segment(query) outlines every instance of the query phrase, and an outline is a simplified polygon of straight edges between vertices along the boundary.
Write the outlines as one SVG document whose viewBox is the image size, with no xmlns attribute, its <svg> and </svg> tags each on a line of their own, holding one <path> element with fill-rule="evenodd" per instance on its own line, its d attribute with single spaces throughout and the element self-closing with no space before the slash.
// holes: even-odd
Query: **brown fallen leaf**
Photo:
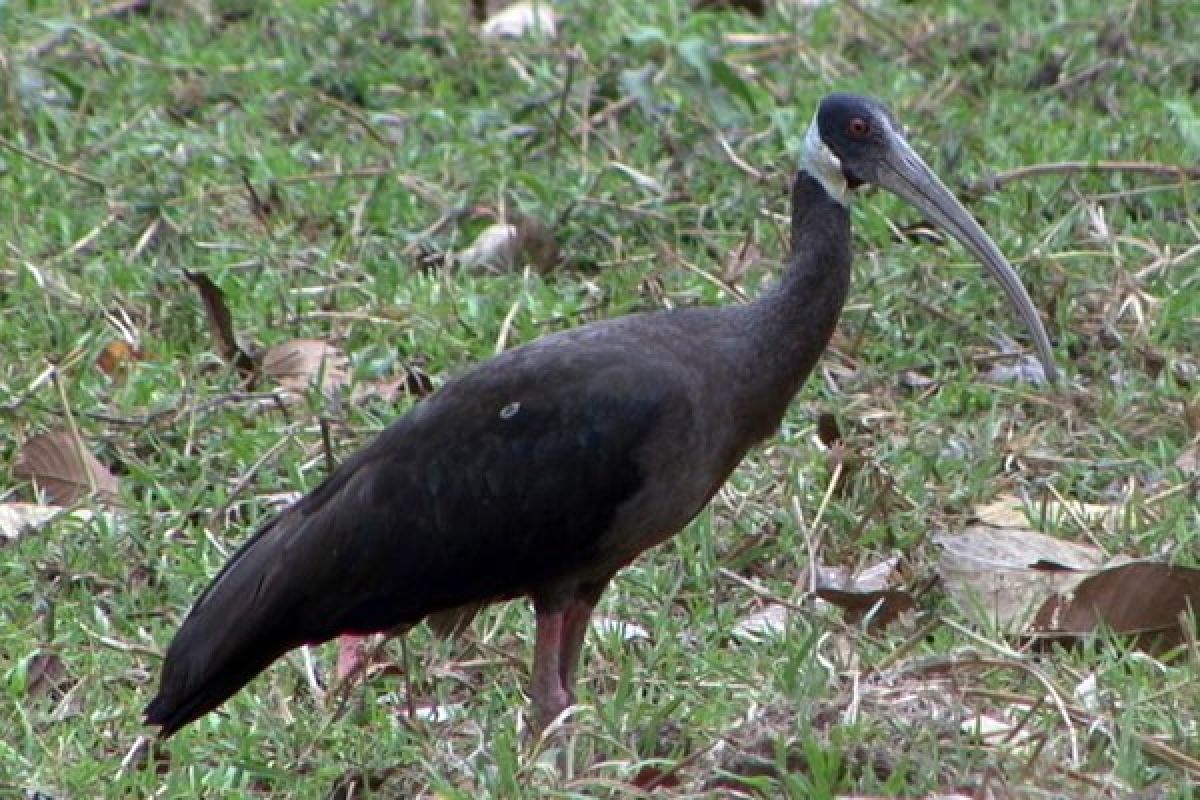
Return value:
<svg viewBox="0 0 1200 800">
<path fill-rule="evenodd" d="M 484 272 L 500 273 L 518 270 L 527 265 L 540 274 L 546 274 L 558 267 L 562 259 L 561 251 L 553 230 L 538 218 L 525 214 L 513 213 L 509 222 L 494 223 L 483 229 L 471 244 L 458 253 L 457 258 L 459 264 L 466 269 Z"/>
<path fill-rule="evenodd" d="M 1061 640 L 1082 637 L 1100 630 L 1135 636 L 1139 646 L 1149 649 L 1170 649 L 1188 640 L 1183 624 L 1194 624 L 1200 616 L 1200 569 L 1155 562 L 1138 561 L 1107 568 L 1087 577 L 1072 589 L 1055 595 L 1046 600 L 1033 619 L 1030 629 L 1035 638 Z"/>
<path fill-rule="evenodd" d="M 349 360 L 339 348 L 323 340 L 311 339 L 293 339 L 270 347 L 264 354 L 262 366 L 263 373 L 274 380 L 285 389 L 301 392 L 316 384 L 325 393 L 335 392 L 349 383 Z"/>
<path fill-rule="evenodd" d="M 67 671 L 65 665 L 60 656 L 51 652 L 38 652 L 31 658 L 27 667 L 26 678 L 26 694 L 32 697 L 40 697 L 49 695 L 63 688 L 68 681 Z"/>
<path fill-rule="evenodd" d="M 817 435 L 819 440 L 825 447 L 830 448 L 843 441 L 843 437 L 835 415 L 828 412 L 820 412 L 817 418 Z"/>
<path fill-rule="evenodd" d="M 524 262 L 540 274 L 548 274 L 560 266 L 563 258 L 556 234 L 551 226 L 536 217 L 521 213 L 515 213 L 512 218 L 516 228 L 519 251 Z"/>
<path fill-rule="evenodd" d="M 816 595 L 821 599 L 843 610 L 846 621 L 851 624 L 856 624 L 867 618 L 869 630 L 879 630 L 897 620 L 905 613 L 916 609 L 916 603 L 911 594 L 904 590 L 888 589 L 864 592 L 825 588 L 816 590 Z"/>
<path fill-rule="evenodd" d="M 681 782 L 677 774 L 673 771 L 654 765 L 648 765 L 640 768 L 630 781 L 630 785 L 640 792 L 650 792 L 661 789 L 670 789 L 679 787 Z"/>
<path fill-rule="evenodd" d="M 204 273 L 194 272 L 184 269 L 184 275 L 197 289 L 200 294 L 209 324 L 218 352 L 224 360 L 232 365 L 246 376 L 252 376 L 255 368 L 254 359 L 239 345 L 233 324 L 232 315 L 225 300 L 224 292 Z"/>
<path fill-rule="evenodd" d="M 107 343 L 97 357 L 96 364 L 100 371 L 112 378 L 118 378 L 124 375 L 131 363 L 143 359 L 143 354 L 141 350 L 123 339 L 115 339 Z"/>
<path fill-rule="evenodd" d="M 119 485 L 117 477 L 95 458 L 85 444 L 68 431 L 58 430 L 35 436 L 25 442 L 19 450 L 13 470 L 17 477 L 29 479 L 55 504 L 64 506 L 71 505 L 95 491 L 97 499 L 111 505 L 119 505 Z"/>
</svg>

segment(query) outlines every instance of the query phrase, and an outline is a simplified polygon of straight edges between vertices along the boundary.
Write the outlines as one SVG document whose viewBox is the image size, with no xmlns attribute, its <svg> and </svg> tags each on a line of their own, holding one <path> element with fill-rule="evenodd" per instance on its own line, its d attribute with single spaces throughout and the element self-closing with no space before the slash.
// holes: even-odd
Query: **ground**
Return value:
<svg viewBox="0 0 1200 800">
<path fill-rule="evenodd" d="M 938 536 L 959 533 L 997 499 L 1083 504 L 1115 513 L 1045 517 L 1042 532 L 1123 555 L 1200 566 L 1196 441 L 1200 424 L 1200 212 L 1185 168 L 1200 162 L 1200 62 L 1195 55 L 1196 9 L 1186 2 L 772 2 L 762 14 L 670 2 L 556 3 L 556 35 L 486 38 L 469 2 L 0 2 L 0 421 L 0 503 L 36 500 L 23 443 L 46 431 L 65 431 L 99 462 L 74 504 L 89 511 L 13 535 L 0 552 L 0 793 L 55 798 L 108 796 L 489 797 L 905 795 L 958 791 L 980 797 L 1194 797 L 1200 748 L 1200 653 L 1193 639 L 1168 658 L 1107 634 L 1048 650 L 972 621 L 938 584 Z M 788 174 L 818 99 L 832 89 L 870 93 L 890 104 L 920 150 L 1012 259 L 1047 323 L 1067 382 L 1048 388 L 1013 359 L 1027 338 L 979 267 L 894 198 L 876 191 L 856 199 L 854 285 L 833 344 L 774 439 L 752 455 L 693 526 L 622 573 L 599 606 L 604 623 L 586 644 L 581 702 L 564 733 L 534 740 L 524 725 L 533 615 L 522 602 L 489 610 L 455 641 L 436 640 L 423 627 L 381 649 L 364 683 L 332 693 L 333 645 L 289 655 L 215 713 L 159 746 L 141 723 L 171 631 L 234 546 L 426 390 L 495 351 L 586 321 L 645 309 L 736 302 L 775 278 L 785 258 Z M 887 627 L 865 627 L 808 594 L 812 564 L 866 568 L 900 556 L 890 583 L 917 607 Z M 781 627 L 755 640 L 739 633 L 747 617 L 790 608 Z M 488 226 L 508 222 L 522 234 L 514 258 L 486 259 L 506 237 Z M 311 366 L 328 345 L 349 362 Z M 277 401 L 276 390 L 324 382 Z"/>
</svg>

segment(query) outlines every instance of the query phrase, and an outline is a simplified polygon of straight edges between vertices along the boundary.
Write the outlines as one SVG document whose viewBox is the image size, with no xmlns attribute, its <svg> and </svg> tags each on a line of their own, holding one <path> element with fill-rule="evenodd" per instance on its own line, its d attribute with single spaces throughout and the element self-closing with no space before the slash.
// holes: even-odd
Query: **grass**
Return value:
<svg viewBox="0 0 1200 800">
<path fill-rule="evenodd" d="M 0 341 L 1 462 L 11 476 L 20 441 L 73 419 L 99 458 L 121 476 L 125 510 L 116 521 L 54 523 L 0 549 L 0 792 L 39 791 L 45 796 L 565 797 L 633 795 L 659 781 L 662 796 L 918 795 L 955 789 L 1012 796 L 1195 797 L 1197 777 L 1171 755 L 1200 753 L 1200 661 L 1193 653 L 1165 666 L 1114 638 L 1040 655 L 970 626 L 934 591 L 921 596 L 922 621 L 867 634 L 828 610 L 790 616 L 786 634 L 748 645 L 730 634 L 771 597 L 796 599 L 816 536 L 826 563 L 855 565 L 902 553 L 910 587 L 933 575 L 932 533 L 961 530 L 975 507 L 1006 493 L 1126 506 L 1120 522 L 1086 531 L 1111 552 L 1200 563 L 1195 475 L 1174 464 L 1197 435 L 1200 285 L 1197 189 L 1167 175 L 1099 170 L 1020 179 L 972 200 L 972 209 L 1017 266 L 1049 325 L 1071 385 L 1060 392 L 987 378 L 999 335 L 1023 335 L 961 249 L 897 236 L 915 213 L 879 192 L 857 202 L 855 284 L 831 353 L 795 403 L 779 436 L 751 456 L 689 530 L 625 570 L 602 601 L 601 613 L 645 628 L 642 641 L 593 633 L 586 648 L 582 702 L 569 738 L 530 743 L 520 730 L 534 626 L 523 603 L 491 609 L 457 642 L 434 641 L 423 628 L 383 653 L 389 668 L 352 692 L 344 717 L 311 686 L 303 657 L 293 654 L 215 713 L 150 753 L 140 719 L 172 629 L 231 549 L 278 507 L 278 493 L 313 487 L 325 473 L 320 418 L 342 458 L 413 401 L 330 399 L 316 392 L 283 414 L 241 399 L 242 379 L 220 359 L 199 298 L 181 270 L 203 271 L 223 290 L 241 337 L 264 346 L 303 336 L 336 342 L 351 358 L 354 382 L 365 385 L 418 366 L 437 382 L 496 351 L 557 329 L 641 309 L 731 301 L 711 276 L 724 276 L 751 295 L 780 269 L 792 151 L 821 95 L 833 89 L 870 92 L 891 104 L 927 158 L 952 186 L 1041 162 L 1123 160 L 1195 165 L 1200 62 L 1192 54 L 1196 17 L 1186 3 L 934 3 L 855 8 L 779 3 L 764 16 L 691 12 L 685 3 L 563 3 L 557 41 L 481 42 L 465 3 L 180 3 L 141 13 L 89 16 L 86 2 L 0 2 Z M 503 214 L 520 212 L 549 226 L 566 259 L 560 270 L 479 274 L 441 264 Z M 855 466 L 818 519 L 834 468 L 812 437 L 818 414 L 832 414 Z M 125 327 L 144 353 L 114 379 L 95 362 Z M 1004 740 L 970 729 L 979 712 L 1024 720 Z M 747 240 L 760 252 L 734 277 L 729 254 Z M 408 703 L 449 713 L 449 721 L 408 722 Z M 0 500 L 29 498 L 29 485 L 13 476 Z M 1098 682 L 1093 705 L 1073 694 L 1088 675 Z M 1047 532 L 1080 541 L 1086 534 L 1068 520 Z M 1046 701 L 1049 686 L 1082 716 Z M 333 654 L 312 652 L 323 674 Z"/>
</svg>

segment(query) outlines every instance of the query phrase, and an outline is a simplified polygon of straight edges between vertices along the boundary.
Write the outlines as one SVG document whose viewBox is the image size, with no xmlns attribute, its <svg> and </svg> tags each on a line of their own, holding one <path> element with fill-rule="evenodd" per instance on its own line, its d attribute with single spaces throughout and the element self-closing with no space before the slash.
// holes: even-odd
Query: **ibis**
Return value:
<svg viewBox="0 0 1200 800">
<path fill-rule="evenodd" d="M 642 553 L 679 532 L 704 508 L 752 446 L 772 434 L 831 338 L 849 289 L 851 265 L 850 198 L 857 187 L 875 184 L 903 198 L 960 241 L 996 279 L 1026 326 L 1047 379 L 1056 375 L 1050 342 L 1029 295 L 999 249 L 905 140 L 893 115 L 880 102 L 861 96 L 834 93 L 823 99 L 806 134 L 791 191 L 790 253 L 780 281 L 751 303 L 721 307 L 693 307 L 621 316 L 548 335 L 469 368 L 382 431 L 305 496 L 270 520 L 237 550 L 197 599 L 167 649 L 158 692 L 145 714 L 165 737 L 214 709 L 287 651 L 340 636 L 402 631 L 427 619 L 440 630 L 459 629 L 487 604 L 530 597 L 536 618 L 530 693 L 535 724 L 544 728 L 575 702 L 576 673 L 593 608 L 616 573 Z"/>
</svg>

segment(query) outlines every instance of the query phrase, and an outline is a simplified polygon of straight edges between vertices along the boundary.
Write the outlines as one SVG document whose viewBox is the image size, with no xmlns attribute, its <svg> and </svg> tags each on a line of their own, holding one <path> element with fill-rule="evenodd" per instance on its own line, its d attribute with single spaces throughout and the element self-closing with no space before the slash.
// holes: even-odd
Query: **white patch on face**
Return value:
<svg viewBox="0 0 1200 800">
<path fill-rule="evenodd" d="M 805 136 L 801 161 L 801 167 L 818 179 L 830 196 L 843 205 L 848 205 L 847 196 L 848 186 L 843 173 L 840 161 L 821 139 L 816 114 Z"/>
</svg>

